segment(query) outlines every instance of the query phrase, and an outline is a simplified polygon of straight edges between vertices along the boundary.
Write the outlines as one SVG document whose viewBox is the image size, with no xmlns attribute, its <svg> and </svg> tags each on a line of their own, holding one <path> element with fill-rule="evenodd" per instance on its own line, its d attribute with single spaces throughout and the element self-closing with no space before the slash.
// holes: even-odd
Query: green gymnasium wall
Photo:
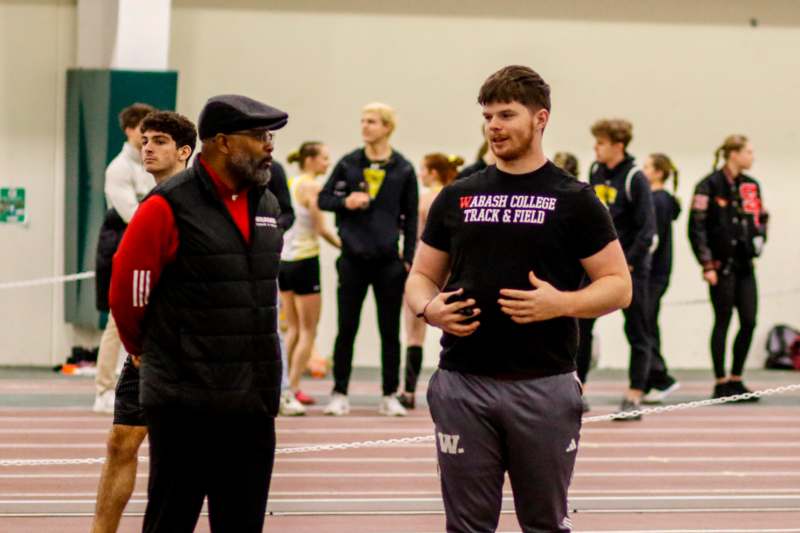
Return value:
<svg viewBox="0 0 800 533">
<path fill-rule="evenodd" d="M 106 166 L 121 150 L 125 137 L 118 124 L 118 114 L 124 108 L 136 102 L 147 103 L 159 109 L 175 110 L 177 87 L 177 72 L 151 72 L 98 69 L 70 69 L 67 74 L 65 209 L 65 273 L 75 273 L 94 270 L 96 242 L 106 209 L 104 190 L 104 175 Z M 105 320 L 95 308 L 95 296 L 94 279 L 65 284 L 64 309 L 66 322 L 92 328 L 101 327 Z"/>
</svg>

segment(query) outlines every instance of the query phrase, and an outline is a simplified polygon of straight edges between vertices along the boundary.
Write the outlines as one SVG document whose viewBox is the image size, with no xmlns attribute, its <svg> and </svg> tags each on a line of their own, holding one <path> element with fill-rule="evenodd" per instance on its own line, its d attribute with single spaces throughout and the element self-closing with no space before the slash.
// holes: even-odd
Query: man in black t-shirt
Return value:
<svg viewBox="0 0 800 533">
<path fill-rule="evenodd" d="M 511 479 L 517 516 L 523 531 L 570 532 L 566 493 L 574 467 L 581 423 L 581 386 L 574 372 L 577 345 L 576 317 L 596 317 L 630 304 L 631 280 L 610 216 L 590 187 L 555 167 L 542 153 L 542 137 L 549 118 L 549 87 L 538 74 L 525 66 L 505 67 L 487 79 L 479 93 L 488 139 L 498 164 L 446 187 L 432 204 L 406 288 L 408 305 L 430 324 L 443 330 L 440 364 L 429 385 L 428 400 L 435 427 L 448 532 L 494 531 L 498 525 L 505 471 Z M 592 282 L 579 290 L 584 270 Z"/>
</svg>

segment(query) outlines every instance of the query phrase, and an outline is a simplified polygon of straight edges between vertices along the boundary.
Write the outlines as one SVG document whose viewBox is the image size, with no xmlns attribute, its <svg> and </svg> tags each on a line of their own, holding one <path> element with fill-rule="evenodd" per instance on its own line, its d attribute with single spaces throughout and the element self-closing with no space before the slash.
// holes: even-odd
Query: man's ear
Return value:
<svg viewBox="0 0 800 533">
<path fill-rule="evenodd" d="M 191 155 L 192 151 L 191 146 L 185 145 L 178 149 L 178 160 L 183 163 L 187 162 Z"/>
<path fill-rule="evenodd" d="M 230 140 L 226 135 L 222 134 L 217 134 L 214 139 L 217 149 L 221 152 L 225 154 L 230 154 L 231 152 Z"/>
<path fill-rule="evenodd" d="M 549 118 L 550 112 L 546 109 L 542 108 L 534 114 L 534 118 L 535 128 L 542 131 L 546 128 Z"/>
</svg>

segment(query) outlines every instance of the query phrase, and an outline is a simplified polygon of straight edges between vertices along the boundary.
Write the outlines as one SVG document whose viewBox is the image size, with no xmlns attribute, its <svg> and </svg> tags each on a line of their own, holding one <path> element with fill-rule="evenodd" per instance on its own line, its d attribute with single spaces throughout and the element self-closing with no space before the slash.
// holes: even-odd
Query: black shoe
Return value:
<svg viewBox="0 0 800 533">
<path fill-rule="evenodd" d="M 404 392 L 405 393 L 398 394 L 397 398 L 400 404 L 407 409 L 415 409 L 415 398 L 414 393 Z"/>
<path fill-rule="evenodd" d="M 591 408 L 585 396 L 581 396 L 582 404 L 582 412 L 585 413 L 589 412 Z"/>
<path fill-rule="evenodd" d="M 619 415 L 632 412 L 637 411 L 641 408 L 639 404 L 633 401 L 627 399 L 623 399 L 619 410 L 615 414 Z M 623 417 L 619 418 L 615 418 L 614 421 L 622 422 L 631 421 L 638 421 L 642 419 L 642 414 L 635 414 L 637 415 Z"/>
<path fill-rule="evenodd" d="M 745 394 L 754 392 L 744 386 L 743 381 L 732 381 L 734 380 L 728 382 L 730 394 L 734 395 L 738 395 Z M 750 397 L 750 398 L 738 400 L 738 402 L 757 402 L 761 399 L 758 397 Z"/>
<path fill-rule="evenodd" d="M 724 383 L 719 383 L 715 384 L 712 396 L 713 399 L 717 399 L 729 396 L 733 394 L 729 386 L 729 381 Z"/>
</svg>

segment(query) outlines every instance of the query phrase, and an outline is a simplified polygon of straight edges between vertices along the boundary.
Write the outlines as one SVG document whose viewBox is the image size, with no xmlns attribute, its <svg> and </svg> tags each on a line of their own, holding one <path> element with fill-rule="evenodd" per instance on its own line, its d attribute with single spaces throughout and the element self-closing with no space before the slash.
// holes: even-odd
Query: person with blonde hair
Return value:
<svg viewBox="0 0 800 533">
<path fill-rule="evenodd" d="M 319 236 L 336 248 L 341 248 L 341 241 L 327 226 L 316 201 L 321 187 L 316 178 L 326 173 L 330 163 L 329 149 L 324 143 L 309 140 L 288 156 L 288 163 L 298 163 L 301 173 L 289 180 L 289 188 L 295 215 L 295 222 L 284 235 L 279 282 L 281 305 L 287 320 L 286 344 L 288 357 L 290 390 L 285 392 L 292 395 L 303 405 L 315 404 L 315 400 L 300 390 L 299 384 L 312 353 L 321 311 L 320 255 Z"/>
<path fill-rule="evenodd" d="M 386 104 L 372 103 L 362 108 L 361 129 L 364 146 L 344 156 L 336 165 L 330 177 L 318 196 L 318 204 L 321 209 L 335 212 L 338 230 L 342 243 L 342 252 L 337 261 L 339 280 L 337 293 L 338 328 L 333 357 L 334 388 L 331 400 L 324 410 L 326 414 L 337 416 L 348 414 L 350 407 L 347 395 L 352 365 L 354 343 L 359 326 L 361 310 L 368 288 L 372 286 L 375 296 L 381 341 L 382 391 L 379 413 L 388 416 L 403 416 L 407 414 L 396 395 L 399 384 L 400 360 L 400 319 L 405 278 L 413 260 L 417 237 L 418 188 L 416 176 L 412 165 L 390 145 L 389 140 L 396 126 L 396 117 L 393 109 Z M 399 236 L 403 234 L 403 251 L 399 252 Z"/>
<path fill-rule="evenodd" d="M 458 179 L 460 166 L 464 164 L 463 158 L 455 155 L 448 155 L 441 153 L 431 153 L 424 156 L 420 169 L 420 178 L 427 191 L 420 196 L 418 217 L 418 235 L 422 234 L 427 219 L 427 215 L 431 205 L 442 189 Z M 411 409 L 415 408 L 415 395 L 417 382 L 421 371 L 423 358 L 423 346 L 425 338 L 426 326 L 425 321 L 417 317 L 407 304 L 403 307 L 407 346 L 406 351 L 404 391 L 399 396 L 399 400 L 404 407 Z"/>
<path fill-rule="evenodd" d="M 712 172 L 698 183 L 694 190 L 689 223 L 689 235 L 692 249 L 702 268 L 703 279 L 708 283 L 715 318 L 711 336 L 711 352 L 716 382 L 712 396 L 716 398 L 750 392 L 742 382 L 742 375 L 756 323 L 758 296 L 753 260 L 760 255 L 767 236 L 768 215 L 764 208 L 761 188 L 757 180 L 743 173 L 751 168 L 754 158 L 752 143 L 743 135 L 730 135 L 716 151 Z M 730 373 L 726 378 L 725 359 L 725 347 L 728 330 L 734 307 L 737 311 L 740 325 L 733 346 L 733 361 Z M 721 155 L 724 160 L 722 167 L 716 168 Z"/>
</svg>

